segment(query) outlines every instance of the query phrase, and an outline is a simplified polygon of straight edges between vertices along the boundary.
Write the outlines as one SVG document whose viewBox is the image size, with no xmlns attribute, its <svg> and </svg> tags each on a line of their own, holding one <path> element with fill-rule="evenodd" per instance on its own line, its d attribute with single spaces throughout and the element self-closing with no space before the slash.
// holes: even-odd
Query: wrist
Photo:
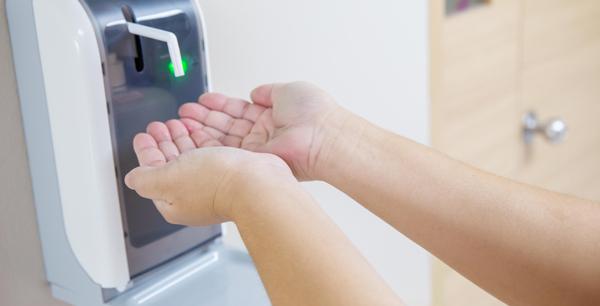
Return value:
<svg viewBox="0 0 600 306">
<path fill-rule="evenodd" d="M 314 165 L 312 171 L 313 179 L 329 182 L 331 176 L 337 175 L 336 171 L 352 162 L 352 155 L 360 142 L 367 127 L 367 122 L 363 119 L 340 106 L 338 111 L 331 115 L 324 127 L 320 151 Z"/>
<path fill-rule="evenodd" d="M 293 176 L 277 179 L 269 179 L 258 182 L 250 182 L 240 187 L 230 206 L 230 220 L 237 224 L 251 222 L 260 219 L 271 212 L 279 206 L 284 205 L 291 199 L 300 194 L 305 193 L 300 184 Z"/>
<path fill-rule="evenodd" d="M 279 194 L 286 195 L 286 192 L 301 187 L 291 172 L 288 166 L 281 160 L 274 156 L 269 156 L 265 159 L 260 161 L 253 160 L 240 163 L 228 176 L 221 185 L 215 197 L 214 209 L 216 214 L 220 216 L 225 221 L 232 221 L 237 223 L 242 218 L 248 216 L 247 211 L 256 211 L 255 206 L 266 204 L 268 198 Z M 258 154 L 267 156 L 267 154 L 255 153 Z"/>
</svg>

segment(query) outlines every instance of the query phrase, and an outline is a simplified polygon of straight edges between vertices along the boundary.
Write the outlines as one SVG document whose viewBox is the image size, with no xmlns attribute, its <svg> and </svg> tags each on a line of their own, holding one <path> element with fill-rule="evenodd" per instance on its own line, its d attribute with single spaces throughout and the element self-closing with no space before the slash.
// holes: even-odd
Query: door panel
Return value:
<svg viewBox="0 0 600 306">
<path fill-rule="evenodd" d="M 502 1 L 454 16 L 444 17 L 442 1 L 434 1 L 432 8 L 432 18 L 440 20 L 439 32 L 431 34 L 436 37 L 432 43 L 434 46 L 432 80 L 433 91 L 432 108 L 434 146 L 453 157 L 470 163 L 490 171 L 507 175 L 513 173 L 518 152 L 516 148 L 519 128 L 513 124 L 518 115 L 517 101 L 518 97 L 518 58 L 519 54 L 518 41 L 519 22 L 518 17 L 519 2 L 512 0 Z"/>
<path fill-rule="evenodd" d="M 444 1 L 430 1 L 432 61 L 432 138 L 434 147 L 457 159 L 498 174 L 509 176 L 515 172 L 519 156 L 519 79 L 519 36 L 520 24 L 519 15 L 520 5 L 518 0 L 496 1 L 473 10 L 446 17 L 444 13 Z M 473 305 L 483 306 L 502 305 L 502 303 L 441 262 L 436 260 L 433 269 L 434 305 L 454 306 Z"/>
<path fill-rule="evenodd" d="M 564 143 L 553 146 L 539 136 L 529 148 L 523 147 L 523 152 L 516 176 L 519 180 L 553 190 L 600 201 L 600 0 L 526 0 L 524 4 L 522 39 L 523 60 L 522 79 L 522 111 L 532 110 L 537 111 L 542 120 L 555 116 L 561 117 L 568 124 L 569 132 Z"/>
<path fill-rule="evenodd" d="M 600 201 L 600 0 L 548 0 L 492 1 L 487 6 L 447 17 L 443 13 L 443 0 L 431 0 L 432 83 L 433 143 L 436 148 L 456 158 L 489 171 L 548 189 Z M 434 267 L 434 305 L 503 305 L 501 303 L 438 261 Z M 525 145 L 521 133 L 521 118 L 529 110 L 535 111 L 542 122 L 554 117 L 561 117 L 568 125 L 567 137 L 562 144 L 551 144 L 538 134 L 531 145 Z"/>
</svg>

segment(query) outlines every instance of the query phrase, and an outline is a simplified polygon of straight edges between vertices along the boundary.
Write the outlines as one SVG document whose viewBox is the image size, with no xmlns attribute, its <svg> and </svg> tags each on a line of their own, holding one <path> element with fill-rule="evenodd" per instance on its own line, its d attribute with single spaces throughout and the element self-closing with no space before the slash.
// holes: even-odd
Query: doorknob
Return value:
<svg viewBox="0 0 600 306">
<path fill-rule="evenodd" d="M 523 136 L 524 142 L 528 145 L 532 143 L 535 135 L 540 134 L 548 141 L 553 144 L 560 143 L 564 140 L 567 132 L 567 125 L 561 118 L 553 118 L 544 122 L 540 122 L 535 112 L 530 111 L 523 117 Z"/>
<path fill-rule="evenodd" d="M 167 44 L 169 55 L 173 64 L 174 71 L 175 77 L 180 77 L 185 75 L 181 54 L 177 37 L 174 33 L 155 28 L 150 27 L 130 22 L 127 22 L 128 31 L 132 34 L 164 42 Z"/>
</svg>

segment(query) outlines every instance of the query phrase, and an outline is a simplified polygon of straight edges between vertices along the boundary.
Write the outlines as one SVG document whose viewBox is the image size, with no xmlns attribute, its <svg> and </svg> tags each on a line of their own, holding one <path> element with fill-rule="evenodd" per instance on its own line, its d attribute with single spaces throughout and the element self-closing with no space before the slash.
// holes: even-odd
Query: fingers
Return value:
<svg viewBox="0 0 600 306">
<path fill-rule="evenodd" d="M 191 137 L 193 140 L 197 148 L 207 147 L 222 146 L 223 146 L 223 143 L 222 143 L 216 138 L 209 134 L 205 131 L 205 130 L 202 129 L 192 132 Z"/>
<path fill-rule="evenodd" d="M 226 134 L 217 129 L 211 127 L 205 126 L 202 129 L 202 130 L 213 138 L 218 139 L 220 139 L 226 135 Z"/>
<path fill-rule="evenodd" d="M 246 109 L 250 104 L 250 102 L 240 99 L 225 96 L 221 94 L 215 93 L 206 93 L 200 97 L 198 102 L 202 105 L 211 110 L 222 112 L 231 116 L 235 118 L 241 118 Z"/>
<path fill-rule="evenodd" d="M 213 128 L 205 126 L 201 123 L 189 118 L 184 118 L 180 120 L 184 125 L 187 129 L 193 142 L 194 142 L 196 148 L 211 146 L 221 146 L 224 144 L 219 140 L 226 136 L 223 132 Z"/>
<path fill-rule="evenodd" d="M 231 120 L 244 119 L 254 123 L 265 110 L 264 106 L 253 104 L 240 99 L 228 98 L 220 94 L 212 93 L 201 96 L 198 103 L 187 103 L 181 106 L 179 110 L 179 114 L 181 118 L 193 119 L 205 125 L 225 131 L 227 131 L 231 124 Z"/>
<path fill-rule="evenodd" d="M 167 126 L 171 136 L 180 153 L 183 153 L 192 150 L 196 148 L 196 146 L 194 142 L 190 136 L 189 132 L 185 125 L 179 120 L 170 120 L 166 122 L 166 126 Z"/>
<path fill-rule="evenodd" d="M 263 106 L 255 104 L 250 104 L 246 109 L 242 117 L 242 118 L 251 122 L 254 123 L 256 122 L 262 113 L 264 113 L 267 108 Z"/>
<path fill-rule="evenodd" d="M 224 133 L 226 133 L 230 129 L 234 122 L 234 118 L 222 112 L 218 111 L 210 111 L 208 115 L 202 123 L 209 127 L 214 128 Z"/>
<path fill-rule="evenodd" d="M 171 120 L 166 123 L 154 122 L 148 126 L 147 132 L 155 141 L 158 148 L 164 156 L 167 162 L 176 158 L 182 153 L 199 147 L 220 146 L 240 147 L 244 138 L 249 135 L 259 119 L 268 109 L 271 104 L 271 96 L 274 85 L 266 85 L 256 89 L 252 94 L 257 103 L 255 104 L 239 99 L 231 98 L 221 94 L 213 93 L 204 94 L 199 99 L 199 103 L 187 103 L 181 106 L 179 110 L 180 120 Z"/>
<path fill-rule="evenodd" d="M 166 158 L 164 154 L 158 147 L 156 140 L 150 135 L 145 133 L 142 133 L 135 136 L 133 142 L 134 148 L 138 161 L 141 166 L 160 166 L 166 164 Z"/>
<path fill-rule="evenodd" d="M 220 118 L 227 116 L 227 118 L 233 118 L 238 119 L 242 118 L 248 107 L 252 104 L 241 99 L 232 98 L 216 93 L 208 93 L 201 96 L 198 103 L 187 103 L 181 106 L 179 112 L 180 117 L 193 119 L 205 124 L 210 125 L 205 122 L 215 119 L 210 117 L 215 115 L 216 112 Z"/>
<path fill-rule="evenodd" d="M 156 141 L 160 150 L 161 150 L 168 161 L 175 159 L 180 154 L 179 150 L 171 138 L 171 134 L 168 128 L 165 123 L 159 122 L 153 122 L 148 125 L 147 129 L 147 133 L 151 135 Z"/>
<path fill-rule="evenodd" d="M 181 118 L 193 119 L 199 122 L 204 122 L 210 113 L 209 109 L 197 103 L 186 103 L 180 107 L 178 113 Z"/>
<path fill-rule="evenodd" d="M 191 131 L 207 126 L 225 133 L 230 129 L 234 122 L 234 118 L 224 112 L 212 110 L 209 109 L 204 106 L 197 103 L 187 103 L 180 107 L 179 114 L 182 119 L 187 119 L 187 122 Z M 197 123 L 190 122 L 190 120 L 196 121 Z"/>
<path fill-rule="evenodd" d="M 217 129 L 203 125 L 203 124 L 193 120 L 194 119 L 189 119 L 183 118 L 185 119 L 181 119 L 181 121 L 187 128 L 190 134 L 192 134 L 197 131 L 203 131 L 211 137 L 217 139 L 222 137 L 226 135 L 225 134 Z"/>
<path fill-rule="evenodd" d="M 273 131 L 273 127 L 264 123 L 268 122 L 268 120 L 261 120 L 259 124 L 254 125 L 247 137 L 245 137 L 242 143 L 241 148 L 255 152 L 268 152 L 266 145 L 269 141 L 272 136 Z M 272 109 L 268 109 L 262 116 L 271 116 Z"/>
<path fill-rule="evenodd" d="M 187 129 L 189 133 L 191 133 L 197 130 L 201 130 L 204 126 L 203 124 L 193 119 L 185 118 L 180 119 L 180 120 L 184 125 Z"/>
<path fill-rule="evenodd" d="M 250 131 L 255 123 L 265 111 L 265 107 L 259 105 L 255 105 L 241 99 L 229 98 L 221 94 L 211 93 L 201 96 L 198 103 L 188 103 L 183 105 L 179 110 L 179 114 L 183 123 L 191 133 L 197 130 L 202 129 L 208 134 L 219 140 L 225 145 L 238 143 L 237 139 L 229 136 L 233 136 L 241 138 L 245 137 Z M 227 136 L 227 140 L 223 138 Z"/>
<path fill-rule="evenodd" d="M 252 128 L 255 124 L 247 120 L 241 120 L 237 119 L 239 120 L 234 120 L 233 124 L 227 132 L 227 134 L 234 136 L 240 137 L 244 137 L 249 134 Z"/>
<path fill-rule="evenodd" d="M 265 106 L 249 103 L 251 102 L 236 98 L 228 97 L 224 95 L 216 93 L 208 93 L 203 95 L 199 99 L 199 104 L 193 104 L 187 107 L 192 108 L 186 111 L 193 111 L 194 105 L 204 107 L 210 111 L 208 115 L 204 119 L 204 121 L 200 120 L 198 121 L 205 123 L 206 125 L 216 127 L 210 124 L 210 116 L 214 112 L 225 114 L 234 119 L 244 119 L 255 122 L 260 115 L 265 110 Z"/>
</svg>

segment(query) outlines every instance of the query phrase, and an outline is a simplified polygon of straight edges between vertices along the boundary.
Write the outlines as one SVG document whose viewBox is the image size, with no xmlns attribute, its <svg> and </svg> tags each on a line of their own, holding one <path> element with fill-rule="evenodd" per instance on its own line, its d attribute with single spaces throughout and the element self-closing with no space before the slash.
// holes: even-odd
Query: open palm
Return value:
<svg viewBox="0 0 600 306">
<path fill-rule="evenodd" d="M 170 120 L 166 124 L 154 123 L 148 127 L 148 133 L 156 139 L 160 146 L 161 140 L 173 140 L 172 152 L 165 152 L 165 156 L 176 156 L 180 153 L 192 148 L 210 146 L 231 146 L 257 152 L 271 153 L 279 156 L 287 162 L 297 176 L 302 179 L 310 178 L 311 169 L 319 155 L 324 136 L 323 131 L 328 118 L 338 107 L 327 93 L 308 83 L 298 82 L 297 83 L 264 85 L 254 90 L 251 95 L 252 102 L 230 97 L 215 93 L 211 93 L 201 96 L 198 103 L 186 103 L 179 110 L 180 120 Z"/>
</svg>

